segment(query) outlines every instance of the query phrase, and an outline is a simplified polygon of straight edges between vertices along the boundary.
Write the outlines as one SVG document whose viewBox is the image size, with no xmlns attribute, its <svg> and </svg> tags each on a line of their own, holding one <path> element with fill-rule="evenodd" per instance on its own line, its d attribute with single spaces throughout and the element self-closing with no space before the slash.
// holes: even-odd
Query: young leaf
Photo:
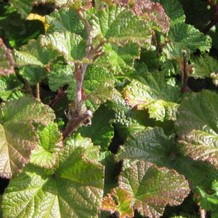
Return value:
<svg viewBox="0 0 218 218">
<path fill-rule="evenodd" d="M 175 139 L 173 138 L 167 137 L 164 133 L 162 128 L 156 127 L 156 128 L 144 130 L 137 133 L 129 137 L 121 148 L 118 153 L 118 158 L 120 159 L 124 159 L 140 160 L 140 159 L 148 161 L 156 164 L 159 166 L 167 166 L 167 164 L 171 161 L 170 157 L 173 157 L 173 155 L 175 147 Z"/>
<path fill-rule="evenodd" d="M 54 166 L 57 161 L 59 152 L 62 147 L 61 134 L 58 129 L 58 127 L 56 123 L 50 123 L 50 124 L 42 129 L 39 133 L 40 146 L 39 146 L 32 152 L 30 162 L 38 166 L 43 167 L 47 169 L 51 169 Z"/>
<path fill-rule="evenodd" d="M 103 208 L 107 210 L 111 210 L 112 203 L 108 204 L 108 199 L 116 199 L 114 203 L 114 210 L 120 209 L 116 206 L 122 202 L 116 202 L 116 200 L 120 200 L 114 193 L 123 191 L 128 198 L 129 205 L 125 205 L 125 212 L 128 214 L 127 217 L 132 217 L 130 212 L 132 208 L 138 210 L 143 216 L 150 217 L 159 217 L 162 215 L 167 204 L 172 205 L 177 205 L 181 204 L 184 199 L 189 193 L 190 189 L 189 188 L 188 183 L 183 176 L 177 173 L 176 171 L 165 168 L 157 168 L 156 166 L 145 161 L 124 161 L 124 168 L 119 179 L 119 188 L 112 193 L 106 196 L 103 201 L 107 205 L 103 204 Z M 121 210 L 119 214 L 123 214 L 123 210 Z"/>
<path fill-rule="evenodd" d="M 183 100 L 179 109 L 176 122 L 176 129 L 178 134 L 180 138 L 179 142 L 180 142 L 182 150 L 184 154 L 190 156 L 192 159 L 206 161 L 212 164 L 218 169 L 218 148 L 217 150 L 218 142 L 218 125 L 217 127 L 218 119 L 218 94 L 208 91 L 203 91 L 200 93 L 194 93 L 187 97 Z"/>
<path fill-rule="evenodd" d="M 54 119 L 54 115 L 50 108 L 40 103 L 29 97 L 24 97 L 17 100 L 11 101 L 1 106 L 0 111 L 0 117 L 1 121 L 0 128 L 1 129 L 0 134 L 1 141 L 0 148 L 1 157 L 0 162 L 0 176 L 4 177 L 9 178 L 14 174 L 20 172 L 23 167 L 29 160 L 30 154 L 34 147 L 35 148 L 39 141 L 35 131 L 32 123 L 39 123 L 43 125 L 46 125 Z"/>
<path fill-rule="evenodd" d="M 48 31 L 49 33 L 54 32 L 67 32 L 67 31 L 83 36 L 81 37 L 85 37 L 87 35 L 83 24 L 77 12 L 73 10 L 71 10 L 67 8 L 63 8 L 59 10 L 56 10 L 50 14 L 51 15 L 46 16 L 46 20 L 49 25 Z"/>
<path fill-rule="evenodd" d="M 144 83 L 134 80 L 127 86 L 125 88 L 123 92 L 124 97 L 131 107 L 135 107 L 139 110 L 148 109 L 149 114 L 151 118 L 153 118 L 157 120 L 164 121 L 164 119 L 169 120 L 176 120 L 176 113 L 178 106 L 177 102 L 179 101 L 180 97 L 179 89 L 166 84 L 163 74 L 157 73 L 151 73 L 153 74 L 148 74 L 146 79 L 145 79 Z"/>
<path fill-rule="evenodd" d="M 79 136 L 75 136 L 69 140 L 64 148 L 60 153 L 60 161 L 56 168 L 55 173 L 51 175 L 42 169 L 29 165 L 25 169 L 25 171 L 13 179 L 10 183 L 5 192 L 2 205 L 4 217 L 48 217 L 46 216 L 59 218 L 63 217 L 88 218 L 97 218 L 97 211 L 100 206 L 103 194 L 103 166 L 98 162 L 97 158 L 99 151 L 98 147 L 94 147 L 90 141 Z"/>
</svg>

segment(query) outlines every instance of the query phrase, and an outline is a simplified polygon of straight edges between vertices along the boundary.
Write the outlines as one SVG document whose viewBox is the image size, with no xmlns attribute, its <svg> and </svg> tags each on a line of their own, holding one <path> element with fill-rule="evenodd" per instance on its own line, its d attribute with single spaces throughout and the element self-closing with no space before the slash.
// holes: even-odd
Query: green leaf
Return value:
<svg viewBox="0 0 218 218">
<path fill-rule="evenodd" d="M 97 211 L 100 206 L 103 194 L 103 168 L 96 158 L 99 153 L 99 149 L 93 146 L 89 139 L 85 139 L 79 136 L 75 136 L 69 140 L 64 148 L 60 153 L 60 161 L 54 174 L 50 175 L 41 169 L 30 165 L 25 168 L 25 171 L 11 181 L 4 194 L 2 206 L 4 217 L 54 217 L 59 218 L 63 217 L 88 218 L 97 218 Z"/>
<path fill-rule="evenodd" d="M 59 10 L 56 10 L 50 14 L 51 15 L 46 16 L 46 20 L 49 26 L 48 31 L 49 32 L 56 32 L 54 31 L 61 32 L 66 32 L 68 31 L 82 36 L 83 37 L 87 35 L 86 31 L 82 22 L 77 12 L 73 10 L 71 10 L 67 8 L 63 8 Z"/>
<path fill-rule="evenodd" d="M 86 43 L 85 40 L 82 39 L 82 37 L 74 33 L 68 32 L 54 32 L 54 33 L 46 35 L 47 36 L 42 36 L 40 42 L 43 47 L 46 47 L 50 48 L 50 46 L 53 50 L 57 50 L 61 55 L 63 55 L 66 61 L 67 62 L 72 65 L 73 62 L 77 60 L 82 59 L 84 56 L 86 47 Z"/>
<path fill-rule="evenodd" d="M 169 120 L 176 120 L 176 112 L 179 105 L 175 102 L 178 102 L 180 98 L 180 93 L 178 88 L 173 86 L 167 85 L 163 73 L 153 73 L 151 74 L 147 74 L 147 78 L 141 82 L 134 80 L 132 80 L 130 84 L 126 86 L 123 92 L 123 96 L 131 107 L 135 107 L 139 110 L 148 109 L 149 115 L 150 117 L 160 121 Z"/>
<path fill-rule="evenodd" d="M 167 166 L 168 163 L 173 160 L 169 157 L 172 157 L 175 152 L 175 140 L 172 136 L 172 138 L 168 137 L 164 134 L 163 129 L 158 127 L 153 128 L 149 129 L 142 131 L 141 131 L 131 136 L 126 140 L 124 144 L 120 149 L 118 153 L 118 157 L 119 159 L 146 160 L 153 163 L 157 164 L 159 166 Z"/>
<path fill-rule="evenodd" d="M 101 66 L 109 68 L 116 75 L 120 73 L 121 74 L 125 73 L 127 71 L 133 70 L 132 67 L 133 69 L 134 60 L 140 57 L 140 49 L 138 45 L 134 43 L 129 43 L 121 47 L 120 46 L 112 45 L 108 43 L 107 43 L 103 46 L 103 50 L 105 54 L 105 55 L 98 60 L 97 61 L 96 63 Z"/>
<path fill-rule="evenodd" d="M 79 129 L 80 134 L 85 137 L 90 137 L 95 145 L 100 145 L 103 151 L 104 150 L 108 150 L 108 147 L 111 142 L 112 137 L 113 139 L 114 134 L 114 130 L 111 122 L 113 113 L 110 109 L 109 111 L 105 106 L 101 106 L 94 114 L 92 120 L 92 125 L 88 127 L 84 127 L 84 126 Z"/>
<path fill-rule="evenodd" d="M 40 146 L 39 146 L 32 152 L 30 162 L 38 166 L 43 167 L 47 169 L 51 169 L 56 163 L 58 158 L 58 154 L 60 150 L 62 147 L 61 134 L 56 123 L 50 123 L 50 124 L 42 129 L 38 134 L 39 134 Z"/>
<path fill-rule="evenodd" d="M 181 148 L 185 155 L 189 156 L 195 160 L 200 160 L 209 162 L 217 168 L 218 166 L 218 125 L 217 127 L 218 119 L 218 94 L 208 91 L 203 91 L 200 93 L 194 93 L 187 97 L 183 100 L 179 109 L 178 112 L 176 124 L 176 129 L 178 134 L 180 138 L 179 143 L 181 144 Z"/>
<path fill-rule="evenodd" d="M 36 84 L 41 82 L 42 80 L 46 78 L 48 73 L 47 72 L 46 70 L 40 67 L 36 66 L 33 66 L 29 65 L 31 66 L 26 66 L 22 67 L 19 71 L 19 73 L 23 78 L 26 81 L 31 85 L 36 85 Z"/>
<path fill-rule="evenodd" d="M 194 60 L 194 72 L 189 76 L 191 76 L 195 78 L 203 78 L 210 77 L 211 74 L 214 73 L 218 72 L 218 63 L 216 59 L 208 55 L 204 55 L 206 56 L 201 56 L 195 59 Z"/>
<path fill-rule="evenodd" d="M 4 76 L 0 76 L 0 98 L 5 101 L 7 100 L 16 98 L 22 95 L 22 92 L 21 94 L 20 90 L 23 86 L 22 84 L 17 78 L 15 74 L 9 74 L 11 75 Z"/>
<path fill-rule="evenodd" d="M 68 98 L 74 100 L 75 98 L 76 83 L 74 73 L 74 66 L 63 64 L 54 64 L 51 69 L 51 71 L 48 76 L 48 81 L 49 87 L 52 91 L 56 91 L 60 88 L 64 87 L 64 86 L 68 85 L 68 93 L 67 91 Z"/>
<path fill-rule="evenodd" d="M 165 168 L 158 168 L 154 165 L 145 161 L 124 161 L 124 168 L 119 179 L 119 188 L 112 193 L 106 196 L 103 202 L 108 202 L 107 198 L 114 199 L 114 204 L 115 206 L 113 210 L 118 210 L 117 206 L 122 202 L 116 202 L 116 200 L 120 200 L 113 193 L 124 192 L 127 197 L 128 196 L 127 202 L 132 202 L 128 205 L 123 205 L 126 206 L 119 212 L 123 214 L 123 210 L 128 214 L 131 208 L 138 210 L 140 214 L 144 216 L 151 217 L 160 217 L 163 213 L 166 206 L 168 204 L 172 206 L 181 204 L 184 199 L 189 193 L 189 188 L 188 183 L 185 179 L 183 175 L 178 174 L 176 171 Z M 107 205 L 103 205 L 104 209 L 107 209 Z M 111 204 L 109 209 L 107 210 L 111 210 Z"/>
<path fill-rule="evenodd" d="M 0 40 L 0 75 L 5 75 L 9 74 L 14 73 L 14 69 L 15 63 L 10 49 L 7 48 L 2 39 L 1 37 Z"/>
<path fill-rule="evenodd" d="M 160 2 L 161 4 L 165 10 L 167 14 L 170 18 L 170 22 L 171 24 L 180 23 L 184 23 L 185 21 L 185 16 L 181 3 L 177 0 L 170 0 L 166 1 L 162 0 L 158 0 L 159 4 Z"/>
<path fill-rule="evenodd" d="M 107 39 L 108 41 L 117 45 L 123 45 L 132 42 L 136 43 L 140 45 L 146 46 L 150 45 L 151 41 L 151 32 L 150 27 L 147 22 L 144 21 L 137 16 L 132 12 L 127 10 L 123 10 L 120 6 L 115 5 L 110 7 L 106 7 L 105 9 L 99 11 L 96 16 L 92 16 L 91 23 L 93 26 L 93 34 L 96 36 L 100 36 Z"/>
<path fill-rule="evenodd" d="M 14 174 L 20 172 L 23 167 L 29 160 L 31 150 L 33 150 L 39 142 L 38 138 L 34 129 L 33 123 L 39 123 L 43 125 L 46 125 L 54 119 L 55 117 L 51 109 L 44 105 L 29 97 L 24 97 L 17 100 L 11 101 L 1 106 L 0 111 L 0 117 L 1 121 L 0 128 L 1 129 L 0 134 L 1 141 L 0 148 L 1 159 L 0 160 L 0 176 L 4 177 L 9 178 Z"/>
<path fill-rule="evenodd" d="M 198 48 L 201 52 L 205 52 L 210 50 L 211 46 L 211 38 L 208 36 L 206 36 L 197 29 L 194 26 L 179 22 L 180 23 L 175 23 L 171 28 L 169 32 L 170 44 L 170 45 L 174 47 L 174 49 L 181 48 L 183 50 L 188 50 L 191 52 L 195 52 Z"/>
<path fill-rule="evenodd" d="M 44 67 L 58 57 L 58 52 L 48 46 L 46 48 L 42 43 L 42 39 L 46 36 L 41 35 L 37 40 L 32 40 L 26 45 L 22 46 L 19 50 L 15 50 L 14 54 L 16 59 L 16 64 L 19 66 L 32 65 L 36 65 L 42 67 Z"/>
<path fill-rule="evenodd" d="M 26 18 L 30 13 L 32 9 L 32 1 L 30 0 L 10 0 L 10 4 L 14 7 L 15 7 L 18 12 L 21 16 L 22 18 Z"/>
</svg>

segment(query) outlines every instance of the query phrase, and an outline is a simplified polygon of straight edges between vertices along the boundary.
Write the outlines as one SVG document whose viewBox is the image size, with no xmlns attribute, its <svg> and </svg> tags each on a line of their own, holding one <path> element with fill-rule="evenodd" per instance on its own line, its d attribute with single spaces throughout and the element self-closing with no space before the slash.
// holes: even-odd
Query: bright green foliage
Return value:
<svg viewBox="0 0 218 218">
<path fill-rule="evenodd" d="M 217 148 L 218 144 L 218 135 L 217 137 L 218 129 L 217 125 L 218 121 L 218 109 L 217 111 L 218 103 L 218 98 L 217 94 L 212 92 L 207 91 L 203 91 L 197 94 L 192 94 L 183 100 L 179 109 L 177 118 L 176 125 L 177 132 L 180 138 L 179 143 L 181 144 L 181 148 L 184 153 L 189 156 L 195 160 L 200 160 L 207 161 L 212 164 L 217 168 L 218 166 L 218 152 Z"/>
<path fill-rule="evenodd" d="M 218 203 L 218 183 L 215 179 L 212 184 L 212 187 L 211 187 L 214 193 L 212 194 L 208 194 L 204 191 L 201 188 L 197 187 L 199 191 L 200 195 L 200 203 L 201 207 L 207 210 L 212 212 L 212 218 L 214 218 L 218 215 L 218 211 L 217 207 Z"/>
<path fill-rule="evenodd" d="M 64 56 L 65 60 L 70 64 L 75 61 L 82 58 L 84 56 L 85 50 L 85 46 L 86 46 L 85 42 L 80 36 L 73 33 L 67 32 L 55 32 L 51 34 L 49 34 L 46 36 L 42 36 L 41 41 L 40 41 L 42 46 L 47 48 L 51 47 L 52 49 L 56 51 L 57 50 L 60 54 Z"/>
<path fill-rule="evenodd" d="M 218 101 L 216 87 L 218 83 L 216 37 L 217 30 L 214 26 L 207 31 L 211 21 L 217 16 L 213 5 L 207 8 L 209 1 L 167 0 L 137 0 L 132 1 L 114 0 L 93 1 L 89 0 L 20 0 L 12 0 L 0 6 L 0 100 L 0 176 L 11 180 L 0 199 L 0 217 L 64 217 L 85 218 L 96 217 L 106 218 L 116 211 L 122 218 L 143 216 L 151 218 L 166 217 L 199 217 L 195 209 L 197 205 L 211 212 L 212 217 L 217 218 L 217 204 L 218 158 L 217 145 Z M 168 206 L 180 206 L 172 209 Z M 183 56 L 187 51 L 186 60 Z"/>
<path fill-rule="evenodd" d="M 163 168 L 157 168 L 156 166 L 145 161 L 124 161 L 124 168 L 119 179 L 119 188 L 113 193 L 118 193 L 123 190 L 128 197 L 128 201 L 131 202 L 127 207 L 122 208 L 121 212 L 123 215 L 123 208 L 130 218 L 131 217 L 130 208 L 137 209 L 142 215 L 150 217 L 158 217 L 162 215 L 167 204 L 172 205 L 176 205 L 180 204 L 183 200 L 185 196 L 187 196 L 190 190 L 187 182 L 184 177 L 185 176 L 179 175 L 176 171 Z M 110 193 L 104 201 L 104 209 L 112 210 L 111 205 L 108 209 L 106 206 L 109 202 L 107 201 L 112 198 Z M 115 202 L 120 200 L 115 196 Z M 119 209 L 115 207 L 114 210 Z M 118 205 L 121 202 L 117 202 Z"/>
<path fill-rule="evenodd" d="M 29 160 L 31 150 L 35 148 L 39 142 L 38 138 L 35 132 L 33 123 L 39 123 L 43 125 L 46 125 L 54 119 L 54 115 L 52 111 L 49 107 L 42 104 L 36 101 L 30 97 L 24 97 L 20 99 L 8 102 L 7 104 L 1 106 L 0 110 L 0 114 L 1 124 L 0 123 L 1 132 L 0 136 L 1 140 L 0 149 L 1 154 L 0 169 L 0 175 L 4 177 L 9 178 L 14 174 L 20 172 L 23 167 Z"/>
<path fill-rule="evenodd" d="M 18 51 L 15 50 L 15 53 L 16 63 L 18 66 L 33 65 L 43 67 L 51 63 L 58 55 L 57 51 L 55 51 L 49 47 L 47 48 L 44 47 L 42 42 L 43 36 L 42 36 L 35 40 L 31 40 L 28 44 L 24 46 Z"/>
<path fill-rule="evenodd" d="M 154 73 L 147 76 L 144 81 L 140 82 L 140 81 L 133 80 L 128 86 L 126 86 L 123 92 L 123 96 L 131 107 L 134 107 L 140 110 L 144 109 L 148 109 L 149 114 L 151 118 L 155 118 L 157 120 L 163 121 L 164 119 L 169 120 L 176 120 L 176 113 L 178 106 L 177 102 L 179 101 L 179 91 L 177 87 L 173 87 L 166 84 L 163 74 L 158 73 Z"/>
<path fill-rule="evenodd" d="M 115 5 L 107 8 L 98 12 L 96 16 L 91 17 L 92 24 L 94 27 L 94 34 L 98 37 L 107 39 L 111 43 L 119 45 L 123 45 L 129 42 L 133 42 L 144 46 L 149 44 L 151 39 L 151 32 L 148 24 L 140 19 L 130 11 L 126 10 L 123 10 L 119 7 Z"/>
<path fill-rule="evenodd" d="M 21 217 L 25 216 L 30 217 L 55 217 L 59 218 L 64 217 L 82 217 L 86 218 L 93 217 L 97 217 L 97 209 L 100 205 L 103 193 L 103 168 L 96 158 L 97 158 L 99 150 L 91 144 L 90 140 L 84 138 L 77 136 L 70 139 L 64 149 L 61 151 L 59 163 L 55 165 L 54 172 L 52 175 L 39 168 L 30 165 L 25 168 L 24 172 L 12 180 L 4 195 L 3 202 L 4 217 Z M 16 197 L 19 192 L 19 197 Z M 15 201 L 16 207 L 14 204 Z"/>
<path fill-rule="evenodd" d="M 58 154 L 62 147 L 61 134 L 58 129 L 58 127 L 56 123 L 50 123 L 49 125 L 40 130 L 39 131 L 38 136 L 39 134 L 40 145 L 32 152 L 30 162 L 38 166 L 51 169 L 57 162 L 58 156 Z"/>
<path fill-rule="evenodd" d="M 79 16 L 75 11 L 66 8 L 62 8 L 64 9 L 54 11 L 54 12 L 47 16 L 46 15 L 46 20 L 49 26 L 48 31 L 49 32 L 65 32 L 67 31 L 78 34 L 78 35 L 85 36 L 86 32 L 83 24 Z"/>
</svg>

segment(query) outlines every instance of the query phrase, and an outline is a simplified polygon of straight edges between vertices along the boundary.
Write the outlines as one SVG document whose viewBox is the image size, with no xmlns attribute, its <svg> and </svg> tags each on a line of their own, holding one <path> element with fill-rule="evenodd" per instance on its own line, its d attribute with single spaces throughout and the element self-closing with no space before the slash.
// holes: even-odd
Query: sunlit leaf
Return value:
<svg viewBox="0 0 218 218">
<path fill-rule="evenodd" d="M 45 216 L 61 218 L 61 217 L 90 218 L 97 217 L 97 211 L 100 206 L 103 194 L 103 168 L 96 158 L 97 158 L 99 152 L 98 148 L 93 146 L 90 140 L 77 136 L 70 139 L 65 147 L 60 153 L 60 160 L 53 175 L 47 173 L 41 169 L 30 165 L 25 168 L 25 171 L 11 181 L 4 194 L 2 206 L 3 208 L 3 216 L 8 217 L 21 217 L 25 216 L 30 217 L 45 217 Z"/>
<path fill-rule="evenodd" d="M 0 75 L 5 75 L 9 74 L 14 73 L 14 69 L 15 63 L 10 49 L 6 47 L 6 46 L 3 41 L 1 37 L 0 39 Z"/>
<path fill-rule="evenodd" d="M 176 171 L 165 168 L 157 168 L 156 166 L 145 161 L 124 161 L 124 168 L 119 179 L 119 191 L 124 190 L 126 196 L 128 196 L 127 204 L 124 209 L 122 206 L 117 206 L 122 202 L 119 202 L 120 198 L 117 198 L 116 190 L 106 196 L 103 201 L 105 204 L 103 205 L 104 209 L 112 210 L 112 206 L 114 206 L 113 210 L 117 210 L 121 215 L 124 212 L 128 213 L 127 217 L 131 217 L 130 212 L 131 208 L 138 210 L 143 216 L 150 217 L 159 217 L 162 215 L 167 204 L 171 205 L 178 205 L 182 203 L 184 199 L 189 193 L 190 189 L 188 183 L 185 179 L 183 175 L 178 174 Z M 108 199 L 111 199 L 110 204 L 108 204 Z M 113 198 L 114 204 L 111 203 Z"/>
<path fill-rule="evenodd" d="M 167 85 L 163 74 L 157 73 L 152 73 L 154 74 L 149 74 L 143 83 L 138 81 L 134 80 L 127 86 L 125 88 L 123 92 L 123 96 L 131 107 L 135 107 L 139 110 L 148 109 L 149 114 L 151 118 L 155 118 L 157 120 L 163 121 L 164 119 L 171 120 L 176 120 L 176 113 L 178 106 L 178 102 L 180 98 L 179 88 Z"/>
<path fill-rule="evenodd" d="M 23 167 L 29 160 L 31 150 L 33 150 L 39 142 L 37 135 L 34 129 L 33 123 L 39 123 L 43 125 L 46 125 L 54 119 L 55 117 L 51 109 L 29 97 L 24 97 L 17 100 L 11 101 L 1 106 L 0 111 L 0 116 L 1 122 L 0 126 L 1 130 L 0 136 L 1 140 L 0 149 L 0 176 L 4 177 L 9 178 L 14 174 L 20 172 Z"/>
</svg>

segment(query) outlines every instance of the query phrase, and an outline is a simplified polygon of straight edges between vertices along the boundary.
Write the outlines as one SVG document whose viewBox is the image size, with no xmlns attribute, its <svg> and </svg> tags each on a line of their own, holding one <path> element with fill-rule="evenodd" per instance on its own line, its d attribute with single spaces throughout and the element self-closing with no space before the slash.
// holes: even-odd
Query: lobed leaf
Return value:
<svg viewBox="0 0 218 218">
<path fill-rule="evenodd" d="M 119 179 L 119 188 L 117 189 L 119 192 L 123 191 L 128 197 L 128 205 L 125 205 L 125 209 L 124 212 L 128 213 L 127 217 L 131 217 L 131 208 L 138 210 L 141 215 L 148 217 L 159 217 L 162 215 L 167 204 L 171 205 L 177 205 L 181 204 L 185 197 L 188 195 L 190 190 L 188 184 L 183 175 L 178 174 L 176 171 L 165 168 L 158 168 L 154 165 L 145 161 L 124 161 L 124 168 Z M 118 199 L 115 194 L 118 191 L 114 190 L 113 192 L 105 197 L 103 201 L 106 205 L 104 203 L 103 208 L 107 210 L 111 210 L 111 206 L 115 206 L 113 210 L 121 209 L 117 207 L 121 202 L 115 202 L 120 199 Z M 112 203 L 108 204 L 108 199 L 114 199 L 114 205 Z M 117 212 L 123 215 L 123 207 L 122 210 Z"/>
<path fill-rule="evenodd" d="M 1 130 L 0 137 L 1 138 L 0 151 L 1 156 L 0 163 L 0 176 L 8 178 L 17 173 L 20 172 L 23 167 L 29 160 L 31 152 L 36 146 L 39 142 L 39 141 L 34 128 L 33 123 L 39 123 L 45 126 L 55 118 L 53 113 L 50 108 L 40 103 L 29 97 L 23 97 L 23 98 L 16 100 L 8 102 L 0 107 L 0 116 L 1 122 L 0 126 Z"/>
<path fill-rule="evenodd" d="M 101 203 L 103 192 L 103 168 L 96 158 L 98 155 L 99 149 L 93 146 L 90 141 L 79 136 L 75 136 L 69 140 L 64 148 L 60 153 L 60 160 L 53 175 L 47 173 L 42 169 L 29 165 L 25 168 L 24 172 L 12 180 L 6 190 L 4 195 L 2 204 L 3 212 L 3 216 L 8 217 L 21 217 L 25 216 L 30 217 L 54 217 L 58 218 L 65 217 L 73 217 L 78 218 L 82 217 L 92 218 L 97 217 L 97 211 Z"/>
<path fill-rule="evenodd" d="M 178 112 L 176 124 L 176 128 L 177 132 L 180 137 L 179 143 L 181 144 L 181 148 L 185 155 L 189 156 L 195 160 L 200 160 L 209 162 L 217 168 L 218 166 L 218 149 L 217 151 L 218 143 L 218 125 L 217 127 L 218 119 L 218 94 L 208 91 L 203 91 L 200 93 L 194 93 L 188 97 L 183 100 L 179 109 Z"/>
</svg>

